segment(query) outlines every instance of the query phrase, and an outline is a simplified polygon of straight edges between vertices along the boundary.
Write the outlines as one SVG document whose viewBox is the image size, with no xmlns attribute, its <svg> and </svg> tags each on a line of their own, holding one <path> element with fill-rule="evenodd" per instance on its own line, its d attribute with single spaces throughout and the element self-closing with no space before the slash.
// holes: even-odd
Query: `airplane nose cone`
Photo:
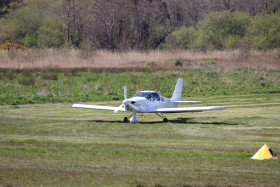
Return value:
<svg viewBox="0 0 280 187">
<path fill-rule="evenodd" d="M 143 113 L 144 109 L 143 111 L 143 106 L 145 103 L 146 98 L 137 97 L 135 98 L 131 98 L 123 101 L 123 103 L 125 106 L 127 111 L 134 112 L 139 112 Z"/>
<path fill-rule="evenodd" d="M 135 104 L 137 102 L 133 101 L 127 100 L 123 102 L 125 105 L 131 104 Z"/>
</svg>

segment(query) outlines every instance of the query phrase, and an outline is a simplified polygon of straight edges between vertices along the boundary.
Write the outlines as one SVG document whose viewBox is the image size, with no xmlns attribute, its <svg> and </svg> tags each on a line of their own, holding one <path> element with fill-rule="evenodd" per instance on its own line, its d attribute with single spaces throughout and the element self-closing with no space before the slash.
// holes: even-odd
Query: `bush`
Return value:
<svg viewBox="0 0 280 187">
<path fill-rule="evenodd" d="M 181 59 L 175 59 L 171 61 L 170 64 L 174 66 L 182 66 L 183 64 L 183 60 Z"/>
<path fill-rule="evenodd" d="M 196 46 L 202 48 L 200 47 L 205 47 L 215 49 L 234 48 L 238 47 L 243 38 L 250 23 L 250 17 L 247 13 L 241 12 L 236 12 L 224 11 L 222 12 L 212 12 L 207 15 L 203 22 L 200 22 L 198 26 L 198 37 L 196 41 Z"/>
<path fill-rule="evenodd" d="M 246 34 L 246 38 L 249 42 L 252 48 L 263 50 L 265 50 L 271 48 L 276 48 L 280 47 L 280 13 L 276 14 L 264 14 L 259 16 L 255 16 L 252 21 L 250 25 Z"/>
<path fill-rule="evenodd" d="M 0 49 L 6 50 L 15 49 L 26 49 L 26 47 L 15 43 L 9 42 L 5 42 L 4 44 L 0 45 Z"/>
<path fill-rule="evenodd" d="M 197 32 L 194 27 L 186 27 L 184 26 L 179 29 L 173 32 L 167 36 L 166 41 L 166 47 L 171 48 L 184 48 L 182 49 L 192 48 L 193 46 L 193 44 L 197 34 Z"/>
<path fill-rule="evenodd" d="M 0 17 L 2 17 L 9 13 L 10 12 L 18 8 L 23 5 L 22 1 L 18 0 L 4 0 L 0 1 Z"/>
<path fill-rule="evenodd" d="M 47 13 L 51 7 L 52 2 L 48 0 L 31 0 L 23 6 L 11 12 L 3 22 L 1 25 L 2 27 L 1 31 L 5 31 L 4 35 L 3 33 L 0 39 L 6 41 L 11 41 L 23 44 L 29 47 L 38 47 L 38 29 L 42 26 L 44 18 L 47 16 Z"/>
<path fill-rule="evenodd" d="M 62 27 L 62 23 L 56 17 L 52 16 L 53 17 L 46 17 L 43 22 L 41 27 L 39 28 L 38 35 L 38 43 L 39 47 L 57 47 L 61 46 L 64 42 L 63 37 Z"/>
<path fill-rule="evenodd" d="M 25 46 L 32 47 L 38 47 L 38 40 L 37 33 L 27 33 L 26 35 L 22 40 L 22 41 Z"/>
</svg>

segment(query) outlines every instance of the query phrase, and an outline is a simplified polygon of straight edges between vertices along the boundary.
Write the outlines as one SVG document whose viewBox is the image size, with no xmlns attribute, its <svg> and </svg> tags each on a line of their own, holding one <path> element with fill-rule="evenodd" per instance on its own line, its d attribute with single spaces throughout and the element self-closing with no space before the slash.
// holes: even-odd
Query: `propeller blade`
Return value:
<svg viewBox="0 0 280 187">
<path fill-rule="evenodd" d="M 125 85 L 124 88 L 124 99 L 127 100 L 127 90 Z M 117 113 L 119 110 L 120 109 L 124 107 L 124 104 L 123 104 L 118 107 L 119 109 L 114 110 L 114 113 Z"/>
<path fill-rule="evenodd" d="M 127 89 L 125 85 L 124 88 L 124 99 L 127 100 Z"/>
<path fill-rule="evenodd" d="M 119 110 L 120 109 L 124 107 L 124 104 L 123 104 L 118 107 L 119 109 L 114 110 L 114 113 L 117 113 Z"/>
</svg>

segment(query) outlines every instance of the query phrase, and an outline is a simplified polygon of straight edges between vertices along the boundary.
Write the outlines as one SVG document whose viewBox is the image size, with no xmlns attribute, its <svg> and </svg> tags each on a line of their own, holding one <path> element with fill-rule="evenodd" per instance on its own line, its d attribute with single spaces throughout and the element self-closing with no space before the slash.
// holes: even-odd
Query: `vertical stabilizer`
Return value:
<svg viewBox="0 0 280 187">
<path fill-rule="evenodd" d="M 177 82 L 173 95 L 171 99 L 174 101 L 181 101 L 182 92 L 183 84 L 183 78 L 179 78 L 177 81 Z"/>
</svg>

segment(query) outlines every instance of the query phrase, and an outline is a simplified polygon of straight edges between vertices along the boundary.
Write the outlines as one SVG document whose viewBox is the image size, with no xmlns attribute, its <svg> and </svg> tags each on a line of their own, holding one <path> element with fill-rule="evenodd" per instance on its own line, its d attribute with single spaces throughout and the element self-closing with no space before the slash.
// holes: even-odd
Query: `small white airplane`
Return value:
<svg viewBox="0 0 280 187">
<path fill-rule="evenodd" d="M 124 86 L 124 99 L 122 103 L 119 107 L 103 106 L 97 105 L 73 104 L 72 107 L 81 108 L 91 109 L 106 110 L 110 110 L 116 113 L 119 111 L 133 113 L 129 116 L 124 118 L 124 122 L 127 123 L 129 118 L 131 123 L 137 123 L 136 114 L 139 113 L 154 113 L 163 119 L 163 122 L 167 122 L 169 120 L 163 116 L 163 113 L 171 113 L 194 112 L 200 112 L 208 110 L 219 110 L 227 108 L 227 106 L 217 106 L 195 107 L 177 107 L 181 103 L 199 103 L 202 101 L 181 101 L 182 90 L 183 86 L 183 79 L 179 78 L 176 85 L 173 95 L 171 99 L 161 96 L 158 92 L 154 91 L 141 91 L 137 93 L 131 98 L 127 98 L 127 93 L 126 86 Z"/>
</svg>

